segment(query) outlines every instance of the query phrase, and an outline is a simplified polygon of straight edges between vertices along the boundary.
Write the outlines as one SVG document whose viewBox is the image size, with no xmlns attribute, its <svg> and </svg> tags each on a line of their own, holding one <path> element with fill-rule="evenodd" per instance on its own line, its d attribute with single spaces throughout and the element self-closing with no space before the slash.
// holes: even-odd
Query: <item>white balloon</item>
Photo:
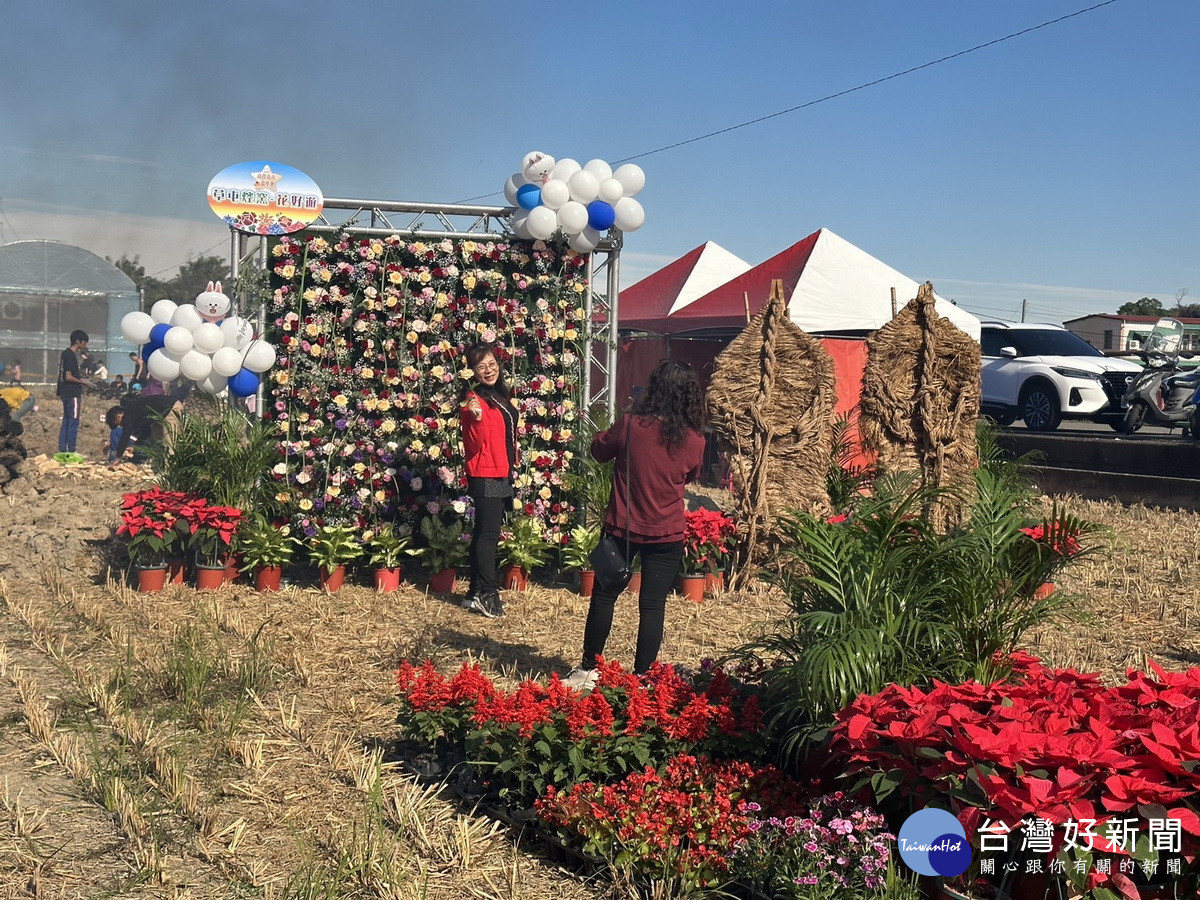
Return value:
<svg viewBox="0 0 1200 900">
<path fill-rule="evenodd" d="M 217 375 L 227 378 L 237 373 L 242 367 L 242 352 L 232 347 L 221 347 L 212 354 L 212 370 Z"/>
<path fill-rule="evenodd" d="M 212 371 L 212 360 L 210 356 L 192 348 L 180 359 L 180 369 L 182 376 L 198 383 L 209 377 Z"/>
<path fill-rule="evenodd" d="M 515 206 L 517 203 L 517 190 L 522 184 L 526 183 L 523 175 L 516 173 L 507 179 L 503 189 L 505 197 L 509 204 Z"/>
<path fill-rule="evenodd" d="M 568 236 L 577 234 L 587 226 L 588 212 L 584 204 L 571 200 L 561 206 L 557 213 L 558 224 Z"/>
<path fill-rule="evenodd" d="M 552 236 L 558 225 L 557 217 L 554 211 L 540 205 L 529 211 L 526 221 L 526 226 L 531 237 L 537 240 L 545 240 Z"/>
<path fill-rule="evenodd" d="M 247 319 L 236 316 L 230 316 L 223 320 L 219 326 L 223 339 L 224 346 L 241 350 L 245 348 L 253 338 L 253 327 Z"/>
<path fill-rule="evenodd" d="M 570 247 L 578 252 L 588 252 L 594 249 L 598 244 L 602 237 L 598 231 L 588 226 L 583 229 L 579 234 L 573 235 L 569 239 L 568 243 Z"/>
<path fill-rule="evenodd" d="M 509 224 L 514 233 L 519 237 L 523 239 L 531 239 L 527 223 L 529 214 L 529 210 L 519 209 L 509 218 Z"/>
<path fill-rule="evenodd" d="M 150 375 L 162 382 L 169 383 L 180 376 L 180 360 L 163 349 L 158 349 L 151 354 L 147 362 L 147 367 Z"/>
<path fill-rule="evenodd" d="M 624 194 L 624 189 L 622 183 L 615 178 L 610 177 L 600 181 L 598 192 L 598 199 L 610 204 L 615 204 Z"/>
<path fill-rule="evenodd" d="M 211 354 L 220 349 L 224 346 L 224 337 L 219 326 L 211 322 L 203 322 L 192 331 L 195 348 L 204 353 Z"/>
<path fill-rule="evenodd" d="M 218 395 L 226 389 L 228 377 L 218 374 L 214 371 L 204 379 L 197 383 L 197 388 L 206 393 L 214 395 Z"/>
<path fill-rule="evenodd" d="M 263 373 L 270 369 L 276 361 L 276 352 L 274 347 L 268 342 L 261 340 L 254 340 L 245 350 L 243 360 L 243 366 L 250 371 L 256 373 Z"/>
<path fill-rule="evenodd" d="M 565 158 L 558 161 L 555 165 L 551 175 L 551 179 L 568 182 L 572 175 L 581 170 L 582 167 L 579 162 L 571 158 Z"/>
<path fill-rule="evenodd" d="M 178 306 L 172 301 L 168 299 L 162 299 L 153 304 L 150 314 L 154 322 L 160 324 L 169 324 L 172 317 Z"/>
<path fill-rule="evenodd" d="M 183 326 L 176 325 L 170 327 L 163 338 L 163 346 L 170 353 L 180 359 L 193 348 L 193 336 L 191 331 Z"/>
<path fill-rule="evenodd" d="M 625 196 L 632 197 L 642 190 L 645 184 L 645 174 L 639 166 L 628 162 L 618 168 L 613 175 L 623 186 Z"/>
<path fill-rule="evenodd" d="M 640 203 L 630 197 L 623 197 L 614 204 L 615 220 L 615 227 L 624 232 L 636 231 L 644 222 L 645 216 L 644 211 Z"/>
<path fill-rule="evenodd" d="M 592 173 L 581 169 L 569 178 L 568 183 L 571 199 L 586 204 L 596 199 L 599 186 L 599 181 Z"/>
<path fill-rule="evenodd" d="M 195 306 L 190 304 L 186 305 L 180 305 L 172 315 L 170 322 L 171 326 L 180 326 L 186 328 L 191 331 L 204 320 Z"/>
<path fill-rule="evenodd" d="M 149 340 L 150 332 L 155 323 L 152 317 L 145 312 L 135 311 L 126 314 L 121 320 L 121 331 L 126 340 L 134 344 L 143 344 Z"/>
<path fill-rule="evenodd" d="M 595 176 L 598 182 L 613 176 L 611 167 L 606 161 L 599 159 L 591 159 L 583 167 L 584 170 L 589 172 Z"/>
<path fill-rule="evenodd" d="M 551 179 L 544 184 L 541 189 L 541 197 L 542 205 L 552 210 L 557 210 L 570 199 L 569 187 L 565 181 Z"/>
</svg>

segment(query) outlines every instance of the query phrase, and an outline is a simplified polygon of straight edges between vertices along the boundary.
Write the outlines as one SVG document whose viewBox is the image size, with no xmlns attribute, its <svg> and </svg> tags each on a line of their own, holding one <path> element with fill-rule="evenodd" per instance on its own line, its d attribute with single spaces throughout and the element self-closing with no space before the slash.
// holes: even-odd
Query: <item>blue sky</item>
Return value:
<svg viewBox="0 0 1200 900">
<path fill-rule="evenodd" d="M 6 6 L 5 84 L 0 103 L 0 238 L 69 240 L 102 255 L 136 254 L 163 277 L 196 253 L 227 253 L 227 232 L 205 203 L 207 182 L 229 164 L 274 159 L 307 172 L 328 196 L 434 202 L 504 202 L 499 190 L 527 151 L 614 162 L 820 99 L 1084 9 L 1101 0 L 758 2 L 611 2 L 593 7 L 524 2 L 286 3 L 270 0 L 192 4 L 18 0 Z M 710 239 L 754 265 L 823 226 L 983 317 L 1015 318 L 1026 298 L 1029 321 L 1059 321 L 1149 295 L 1171 304 L 1180 289 L 1200 303 L 1200 70 L 1196 61 L 1200 6 L 1195 0 L 1119 0 L 1048 27 L 795 112 L 635 160 L 646 171 L 646 226 L 626 238 L 621 270 L 626 286 Z"/>
</svg>

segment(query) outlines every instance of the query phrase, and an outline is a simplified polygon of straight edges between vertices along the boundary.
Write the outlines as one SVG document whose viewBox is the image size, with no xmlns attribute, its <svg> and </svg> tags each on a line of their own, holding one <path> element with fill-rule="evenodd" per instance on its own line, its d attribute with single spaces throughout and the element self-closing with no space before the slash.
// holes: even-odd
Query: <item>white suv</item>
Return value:
<svg viewBox="0 0 1200 900">
<path fill-rule="evenodd" d="M 1039 324 L 984 322 L 981 329 L 982 370 L 982 413 L 1007 426 L 1021 417 L 1029 430 L 1046 431 L 1055 429 L 1063 417 L 1086 419 L 1106 423 L 1119 431 L 1122 416 L 1121 398 L 1130 379 L 1143 369 L 1140 364 L 1107 356 L 1061 326 Z"/>
</svg>

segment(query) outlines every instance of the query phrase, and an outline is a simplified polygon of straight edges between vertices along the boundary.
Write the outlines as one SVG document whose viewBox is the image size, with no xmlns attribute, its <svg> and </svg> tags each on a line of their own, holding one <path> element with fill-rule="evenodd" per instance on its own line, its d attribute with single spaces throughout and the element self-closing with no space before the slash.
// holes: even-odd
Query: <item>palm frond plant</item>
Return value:
<svg viewBox="0 0 1200 900">
<path fill-rule="evenodd" d="M 832 444 L 829 469 L 826 478 L 826 486 L 832 509 L 840 513 L 849 511 L 867 492 L 878 473 L 877 467 L 874 462 L 864 462 L 860 456 L 857 441 L 857 425 L 854 412 L 837 415 L 832 424 Z"/>
<path fill-rule="evenodd" d="M 614 461 L 599 463 L 591 457 L 590 447 L 595 435 L 607 429 L 612 423 L 605 407 L 597 407 L 590 411 L 588 417 L 577 432 L 573 443 L 571 465 L 565 476 L 565 480 L 574 502 L 580 521 L 586 525 L 598 524 L 602 521 L 610 499 Z"/>
</svg>

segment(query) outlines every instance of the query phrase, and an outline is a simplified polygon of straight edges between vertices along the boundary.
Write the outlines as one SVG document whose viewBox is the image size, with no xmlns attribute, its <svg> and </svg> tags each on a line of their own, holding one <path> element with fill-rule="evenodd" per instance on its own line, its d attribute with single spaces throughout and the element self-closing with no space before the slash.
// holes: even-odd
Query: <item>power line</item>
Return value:
<svg viewBox="0 0 1200 900">
<path fill-rule="evenodd" d="M 725 134 L 843 97 L 964 56 L 980 51 L 1116 3 L 1119 0 L 1104 0 L 1093 5 L 945 56 L 891 74 L 883 77 L 782 110 L 697 136 L 616 160 L 616 164 L 628 162 Z M 497 195 L 499 190 L 456 202 L 467 203 Z"/>
<path fill-rule="evenodd" d="M 198 258 L 203 255 L 208 253 L 225 243 L 224 238 L 206 250 L 192 256 L 178 264 L 172 265 L 153 273 L 148 274 L 144 277 L 151 278 L 156 277 L 157 275 L 180 267 L 188 262 Z"/>
</svg>

